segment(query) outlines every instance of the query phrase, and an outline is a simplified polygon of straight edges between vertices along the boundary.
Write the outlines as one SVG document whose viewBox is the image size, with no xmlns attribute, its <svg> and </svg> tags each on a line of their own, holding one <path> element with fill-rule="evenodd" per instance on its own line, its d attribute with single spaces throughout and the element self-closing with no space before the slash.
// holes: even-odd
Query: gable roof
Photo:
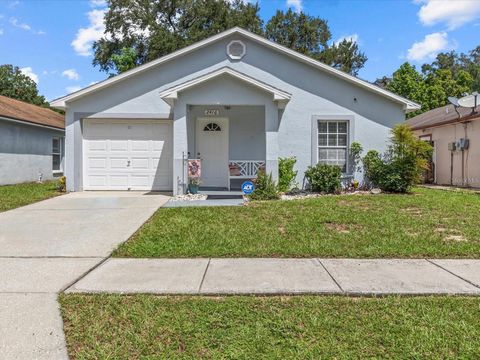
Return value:
<svg viewBox="0 0 480 360">
<path fill-rule="evenodd" d="M 437 126 L 445 125 L 460 122 L 468 121 L 476 119 L 480 119 L 480 105 L 476 107 L 473 113 L 471 108 L 457 107 L 458 114 L 455 110 L 455 107 L 450 104 L 448 105 L 433 109 L 409 119 L 406 123 L 414 130 L 419 130 Z"/>
<path fill-rule="evenodd" d="M 63 115 L 49 109 L 0 95 L 0 117 L 6 118 L 12 120 L 35 124 L 45 126 L 61 129 L 65 129 L 65 119 Z"/>
<path fill-rule="evenodd" d="M 327 65 L 295 51 L 271 41 L 265 38 L 238 27 L 232 28 L 167 55 L 105 80 L 50 102 L 52 106 L 63 109 L 67 107 L 67 102 L 77 99 L 96 91 L 104 88 L 137 74 L 196 50 L 214 42 L 232 35 L 238 34 L 293 58 L 356 85 L 396 102 L 402 104 L 407 112 L 420 109 L 420 105 L 414 102 L 381 88 L 375 85 Z"/>
<path fill-rule="evenodd" d="M 178 96 L 178 93 L 212 79 L 219 76 L 228 75 L 262 90 L 272 94 L 274 101 L 287 102 L 291 99 L 291 94 L 282 90 L 276 88 L 253 78 L 245 74 L 232 69 L 229 67 L 224 67 L 214 71 L 203 75 L 168 89 L 160 93 L 160 97 L 173 106 L 172 100 L 176 100 Z"/>
</svg>

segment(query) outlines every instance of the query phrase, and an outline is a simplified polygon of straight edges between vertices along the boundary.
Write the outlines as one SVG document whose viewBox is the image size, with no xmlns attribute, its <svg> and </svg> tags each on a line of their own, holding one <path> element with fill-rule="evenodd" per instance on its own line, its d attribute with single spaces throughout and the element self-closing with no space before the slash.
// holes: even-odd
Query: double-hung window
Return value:
<svg viewBox="0 0 480 360">
<path fill-rule="evenodd" d="M 59 137 L 53 137 L 52 140 L 52 168 L 53 172 L 61 172 L 61 138 Z"/>
<path fill-rule="evenodd" d="M 318 162 L 324 164 L 340 166 L 343 173 L 347 173 L 348 142 L 348 121 L 318 120 Z"/>
</svg>

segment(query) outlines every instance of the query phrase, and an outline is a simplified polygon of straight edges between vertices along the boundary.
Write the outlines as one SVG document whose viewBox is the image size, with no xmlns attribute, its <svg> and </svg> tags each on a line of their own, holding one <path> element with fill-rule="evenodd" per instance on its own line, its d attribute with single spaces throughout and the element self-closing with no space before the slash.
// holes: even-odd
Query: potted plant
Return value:
<svg viewBox="0 0 480 360">
<path fill-rule="evenodd" d="M 196 194 L 198 193 L 200 182 L 201 184 L 200 178 L 196 177 L 191 177 L 190 179 L 189 177 L 188 192 L 192 194 Z"/>
</svg>

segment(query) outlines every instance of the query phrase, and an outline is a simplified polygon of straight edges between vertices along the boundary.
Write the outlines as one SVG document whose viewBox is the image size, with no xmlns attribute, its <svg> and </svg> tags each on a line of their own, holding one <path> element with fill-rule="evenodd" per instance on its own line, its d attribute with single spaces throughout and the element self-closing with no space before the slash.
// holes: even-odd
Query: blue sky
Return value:
<svg viewBox="0 0 480 360">
<path fill-rule="evenodd" d="M 389 75 L 402 63 L 407 60 L 417 65 L 431 61 L 436 53 L 453 49 L 466 52 L 480 44 L 480 0 L 373 0 L 369 1 L 359 0 L 342 1 L 338 0 L 260 0 L 262 19 L 267 20 L 279 9 L 284 10 L 290 7 L 297 11 L 302 10 L 309 14 L 322 17 L 328 21 L 334 41 L 348 36 L 356 40 L 369 59 L 358 75 L 370 82 L 384 75 Z M 50 100 L 105 78 L 106 74 L 92 66 L 91 42 L 101 36 L 103 31 L 102 16 L 105 9 L 104 0 L 41 1 L 37 0 L 0 0 L 0 64 L 15 64 L 37 82 L 41 93 Z"/>
</svg>

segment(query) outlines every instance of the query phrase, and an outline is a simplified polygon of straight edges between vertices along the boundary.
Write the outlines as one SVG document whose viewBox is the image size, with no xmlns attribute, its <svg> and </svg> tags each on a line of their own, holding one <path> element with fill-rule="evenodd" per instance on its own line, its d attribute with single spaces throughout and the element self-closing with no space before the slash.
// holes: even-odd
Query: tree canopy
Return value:
<svg viewBox="0 0 480 360">
<path fill-rule="evenodd" d="M 407 62 L 401 65 L 394 73 L 392 78 L 385 76 L 376 80 L 375 84 L 416 102 L 422 105 L 422 109 L 407 115 L 410 117 L 447 104 L 449 96 L 461 97 L 466 93 L 471 93 L 475 91 L 480 91 L 480 46 L 479 46 L 467 53 L 461 53 L 459 54 L 454 51 L 439 53 L 431 63 L 426 63 L 421 66 L 420 72 L 414 66 Z"/>
<path fill-rule="evenodd" d="M 9 64 L 0 65 L 0 95 L 30 103 L 35 105 L 44 106 L 48 106 L 48 104 L 43 96 L 39 95 L 36 83 L 28 76 L 22 73 L 19 67 Z"/>
<path fill-rule="evenodd" d="M 345 72 L 357 75 L 359 70 L 363 67 L 367 59 L 366 55 L 360 51 L 356 42 L 345 39 L 339 42 L 332 42 L 332 36 L 327 21 L 320 18 L 308 15 L 302 12 L 297 13 L 288 8 L 287 12 L 279 11 L 267 22 L 265 29 L 265 35 L 268 39 L 323 62 Z"/>
<path fill-rule="evenodd" d="M 366 62 L 367 58 L 354 41 L 346 40 L 336 43 L 331 42 L 332 36 L 327 22 L 321 18 L 308 15 L 302 12 L 296 13 L 290 9 L 286 12 L 278 11 L 265 25 L 259 15 L 260 5 L 239 0 L 110 0 L 108 11 L 105 16 L 106 31 L 104 36 L 93 45 L 95 54 L 93 63 L 103 71 L 116 74 L 145 63 L 235 26 L 239 26 L 254 33 L 265 36 L 269 39 L 326 63 L 346 72 L 356 75 Z"/>
<path fill-rule="evenodd" d="M 418 72 L 414 66 L 406 62 L 393 74 L 393 78 L 387 82 L 386 88 L 395 93 L 418 103 L 422 105 L 422 109 L 408 114 L 409 118 L 421 113 L 447 104 L 447 97 L 454 96 L 460 97 L 464 93 L 470 91 L 473 80 L 470 74 L 463 70 L 459 70 L 455 78 L 450 69 L 439 69 L 425 73 Z"/>
</svg>

